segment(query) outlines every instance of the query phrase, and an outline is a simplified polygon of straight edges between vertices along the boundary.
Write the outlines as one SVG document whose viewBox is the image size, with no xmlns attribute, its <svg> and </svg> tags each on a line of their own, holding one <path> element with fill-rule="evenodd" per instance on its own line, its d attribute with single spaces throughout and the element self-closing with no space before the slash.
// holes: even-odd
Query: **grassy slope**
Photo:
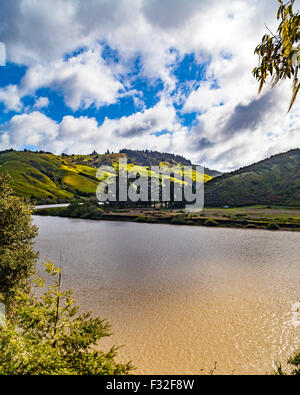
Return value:
<svg viewBox="0 0 300 395">
<path fill-rule="evenodd" d="M 97 184 L 96 176 L 96 169 L 86 168 L 82 166 L 75 166 L 69 163 L 62 157 L 49 154 L 38 154 L 30 152 L 9 152 L 0 154 L 0 163 L 1 169 L 6 170 L 10 173 L 13 181 L 12 185 L 16 193 L 21 196 L 40 198 L 71 199 L 76 192 L 83 193 L 94 193 Z"/>
<path fill-rule="evenodd" d="M 67 200 L 72 199 L 75 195 L 80 196 L 94 196 L 99 181 L 96 177 L 97 168 L 103 165 L 109 165 L 116 168 L 120 156 L 125 156 L 124 154 L 88 155 L 57 156 L 52 154 L 27 152 L 14 152 L 8 152 L 0 153 L 0 169 L 8 171 L 12 177 L 13 183 L 13 187 L 17 195 L 38 199 Z M 212 177 L 207 175 L 197 174 L 191 172 L 188 175 L 190 179 L 203 179 L 208 182 Z M 128 164 L 128 170 L 134 165 Z M 165 167 L 168 167 L 169 163 L 164 163 Z M 138 167 L 141 171 L 145 168 Z M 171 176 L 171 180 L 177 181 Z M 149 169 L 148 174 L 152 174 Z M 136 163 L 137 167 L 141 164 Z"/>
<path fill-rule="evenodd" d="M 300 149 L 296 149 L 282 154 L 276 155 L 270 158 L 252 165 L 214 179 L 206 184 L 205 197 L 205 204 L 209 207 L 219 207 L 224 205 L 235 206 L 257 205 L 258 204 L 269 205 L 294 206 L 300 206 Z"/>
</svg>

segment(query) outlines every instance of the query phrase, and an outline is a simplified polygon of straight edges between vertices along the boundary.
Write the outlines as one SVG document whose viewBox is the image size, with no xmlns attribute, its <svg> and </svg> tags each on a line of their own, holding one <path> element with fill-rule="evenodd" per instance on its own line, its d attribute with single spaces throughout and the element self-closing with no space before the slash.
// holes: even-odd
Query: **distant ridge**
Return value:
<svg viewBox="0 0 300 395">
<path fill-rule="evenodd" d="M 123 149 L 118 152 L 126 155 L 130 162 L 145 166 L 159 166 L 161 162 L 167 162 L 172 165 L 176 165 L 179 164 L 185 166 L 191 166 L 193 165 L 191 161 L 187 159 L 182 156 L 169 153 L 147 150 L 135 150 Z M 212 170 L 204 167 L 204 173 L 212 177 L 216 177 L 222 175 L 222 173 L 216 170 Z"/>
<path fill-rule="evenodd" d="M 300 149 L 294 149 L 284 153 L 278 154 L 259 162 L 213 179 L 206 184 L 205 191 L 205 206 L 210 207 L 235 206 L 262 205 L 300 206 Z"/>
<path fill-rule="evenodd" d="M 127 156 L 128 160 L 134 163 L 145 166 L 159 166 L 161 162 L 167 162 L 173 165 L 180 164 L 186 166 L 190 166 L 192 165 L 191 161 L 187 159 L 182 156 L 169 153 L 155 151 L 147 150 L 135 150 L 123 149 L 119 151 L 120 154 L 124 154 Z"/>
</svg>

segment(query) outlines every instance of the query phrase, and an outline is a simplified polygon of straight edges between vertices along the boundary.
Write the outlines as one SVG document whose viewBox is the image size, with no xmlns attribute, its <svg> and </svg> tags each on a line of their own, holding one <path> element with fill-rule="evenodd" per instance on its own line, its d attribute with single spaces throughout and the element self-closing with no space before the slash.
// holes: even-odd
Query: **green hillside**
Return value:
<svg viewBox="0 0 300 395">
<path fill-rule="evenodd" d="M 10 174 L 12 178 L 12 185 L 17 195 L 39 200 L 48 199 L 60 201 L 71 199 L 74 195 L 89 196 L 95 189 L 97 184 L 96 173 L 96 169 L 84 166 L 75 166 L 69 163 L 67 158 L 50 154 L 44 154 L 29 152 L 13 152 L 0 153 L 0 162 L 1 170 L 7 170 Z"/>
<path fill-rule="evenodd" d="M 288 152 L 277 155 L 262 161 L 216 178 L 207 183 L 205 189 L 205 205 L 208 207 L 221 207 L 225 205 L 233 207 L 237 207 L 253 205 L 270 205 L 293 206 L 300 206 L 300 149 L 296 149 Z"/>
<path fill-rule="evenodd" d="M 94 153 L 90 155 L 54 155 L 50 153 L 25 151 L 26 152 L 9 151 L 0 152 L 0 171 L 7 170 L 12 178 L 12 185 L 17 195 L 28 197 L 38 202 L 47 203 L 69 201 L 75 197 L 79 198 L 94 197 L 99 181 L 96 177 L 97 169 L 103 165 L 110 165 L 117 169 L 120 157 L 127 157 L 128 163 L 128 171 L 134 165 L 146 167 L 149 176 L 151 175 L 150 166 L 189 166 L 192 162 L 180 156 L 149 151 L 134 151 L 124 150 L 116 154 L 111 153 L 103 154 Z M 277 155 L 236 171 L 213 178 L 212 175 L 219 175 L 219 173 L 206 169 L 204 175 L 194 172 L 189 173 L 190 179 L 202 179 L 206 182 L 205 195 L 205 206 L 210 207 L 221 207 L 227 205 L 233 207 L 256 205 L 300 206 L 300 149 Z M 183 182 L 176 179 L 176 175 L 170 179 L 175 182 Z M 141 172 L 146 170 L 141 168 Z"/>
<path fill-rule="evenodd" d="M 20 152 L 9 150 L 0 153 L 0 171 L 7 170 L 10 174 L 12 178 L 12 185 L 17 195 L 27 197 L 38 202 L 61 202 L 70 200 L 76 197 L 94 197 L 99 180 L 95 177 L 98 168 L 103 165 L 110 165 L 116 168 L 120 157 L 127 157 L 129 165 L 128 169 L 134 165 L 144 166 L 161 165 L 167 167 L 177 165 L 181 166 L 191 164 L 185 158 L 169 154 L 153 153 L 153 156 L 150 151 L 130 151 L 129 153 L 109 154 L 102 155 L 95 153 L 88 155 L 64 155 L 58 156 L 50 153 L 25 151 L 26 152 Z M 207 174 L 191 173 L 190 179 L 203 179 L 207 182 L 213 178 Z M 177 182 L 177 180 L 171 177 L 173 181 Z M 150 169 L 148 174 L 151 174 Z"/>
</svg>

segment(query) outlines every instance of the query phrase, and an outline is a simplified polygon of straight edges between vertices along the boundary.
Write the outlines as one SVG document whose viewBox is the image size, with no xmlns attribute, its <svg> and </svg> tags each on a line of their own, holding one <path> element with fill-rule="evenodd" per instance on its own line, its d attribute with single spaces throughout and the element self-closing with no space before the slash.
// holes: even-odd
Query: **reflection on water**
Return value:
<svg viewBox="0 0 300 395">
<path fill-rule="evenodd" d="M 59 204 L 55 204 L 37 205 L 35 207 L 36 209 L 53 208 L 64 207 L 68 207 L 69 205 L 69 203 L 63 203 Z"/>
<path fill-rule="evenodd" d="M 47 258 L 58 262 L 61 251 L 62 259 L 64 286 L 73 288 L 80 305 L 111 321 L 114 335 L 101 344 L 106 347 L 112 343 L 125 345 L 119 353 L 123 362 L 131 359 L 138 368 L 136 373 L 151 374 L 199 374 L 207 372 L 217 363 L 217 373 L 225 374 L 238 373 L 262 374 L 272 371 L 272 362 L 283 361 L 299 346 L 296 339 L 300 329 L 292 326 L 292 305 L 300 298 L 300 266 L 299 261 L 300 233 L 284 232 L 271 232 L 259 230 L 213 229 L 199 227 L 113 222 L 103 222 L 50 217 L 33 217 L 40 230 L 36 245 L 42 259 Z"/>
</svg>

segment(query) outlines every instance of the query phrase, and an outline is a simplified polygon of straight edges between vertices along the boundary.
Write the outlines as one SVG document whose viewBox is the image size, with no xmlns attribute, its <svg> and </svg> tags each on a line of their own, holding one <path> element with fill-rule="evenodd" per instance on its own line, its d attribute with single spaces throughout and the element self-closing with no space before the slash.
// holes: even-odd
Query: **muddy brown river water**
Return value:
<svg viewBox="0 0 300 395">
<path fill-rule="evenodd" d="M 217 361 L 217 374 L 262 374 L 271 372 L 274 364 L 279 361 L 284 362 L 300 345 L 299 341 L 300 329 L 292 325 L 292 305 L 300 299 L 300 232 L 274 232 L 259 230 L 224 229 L 186 226 L 95 221 L 35 216 L 33 221 L 40 229 L 35 248 L 40 251 L 40 261 L 48 259 L 58 263 L 62 255 L 63 285 L 74 289 L 77 301 L 86 310 L 92 310 L 98 315 L 111 321 L 114 335 L 101 344 L 103 349 L 115 344 L 124 346 L 119 352 L 120 361 L 132 360 L 138 374 L 207 374 Z"/>
</svg>

